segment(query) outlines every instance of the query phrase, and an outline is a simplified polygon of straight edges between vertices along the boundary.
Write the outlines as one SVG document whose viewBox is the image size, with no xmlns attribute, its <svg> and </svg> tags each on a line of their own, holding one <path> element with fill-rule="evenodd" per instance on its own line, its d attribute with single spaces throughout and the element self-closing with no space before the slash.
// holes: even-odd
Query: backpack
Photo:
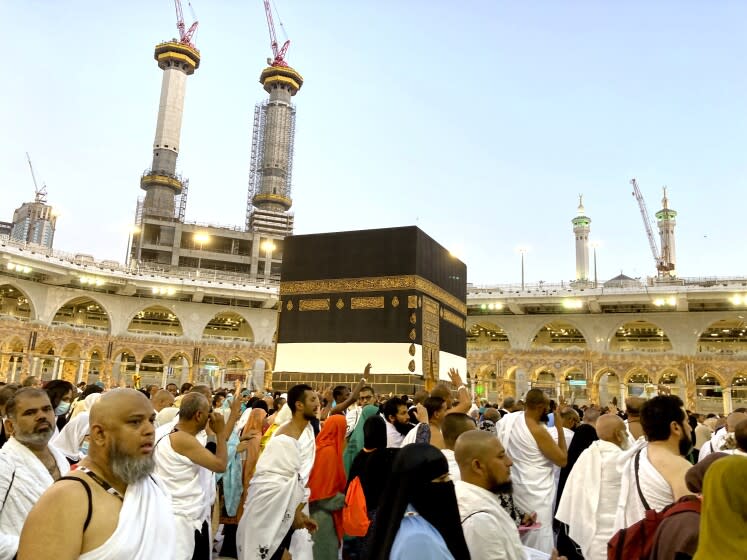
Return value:
<svg viewBox="0 0 747 560">
<path fill-rule="evenodd" d="M 365 497 L 360 479 L 357 475 L 351 482 L 346 492 L 345 501 L 342 513 L 342 521 L 343 531 L 346 535 L 354 537 L 363 537 L 367 534 L 370 523 Z"/>
<path fill-rule="evenodd" d="M 636 484 L 639 497 L 646 511 L 643 519 L 626 528 L 619 530 L 608 543 L 607 560 L 648 560 L 655 544 L 656 531 L 664 519 L 683 512 L 692 512 L 701 513 L 701 501 L 697 499 L 681 500 L 668 506 L 660 512 L 651 509 L 641 490 L 638 475 L 640 450 L 635 456 L 635 470 Z"/>
</svg>

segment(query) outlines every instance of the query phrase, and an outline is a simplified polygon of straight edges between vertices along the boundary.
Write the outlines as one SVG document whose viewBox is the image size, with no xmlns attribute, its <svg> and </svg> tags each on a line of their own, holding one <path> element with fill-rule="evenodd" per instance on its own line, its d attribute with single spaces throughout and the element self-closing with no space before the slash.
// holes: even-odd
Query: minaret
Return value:
<svg viewBox="0 0 747 560">
<path fill-rule="evenodd" d="M 667 187 L 663 187 L 662 209 L 655 214 L 657 221 L 660 235 L 661 249 L 661 261 L 668 267 L 670 276 L 675 276 L 676 263 L 675 240 L 675 230 L 677 212 L 668 207 Z"/>
<path fill-rule="evenodd" d="M 296 111 L 290 100 L 302 87 L 303 77 L 291 67 L 276 64 L 263 69 L 259 81 L 269 95 L 269 99 L 255 106 L 254 125 L 250 171 L 250 179 L 247 218 L 247 229 L 284 236 L 293 233 L 293 217 L 289 211 L 292 204 L 291 193 L 292 163 L 294 144 Z"/>
<path fill-rule="evenodd" d="M 186 81 L 187 76 L 192 75 L 199 66 L 200 60 L 200 53 L 194 46 L 176 39 L 156 45 L 154 57 L 163 73 L 160 101 L 153 150 L 153 158 L 151 167 L 141 178 L 141 188 L 146 191 L 143 207 L 143 214 L 175 218 L 175 196 L 181 194 L 183 186 L 182 180 L 176 173 L 176 163 L 179 150 Z"/>
<path fill-rule="evenodd" d="M 581 282 L 585 282 L 589 280 L 589 236 L 591 219 L 585 215 L 585 209 L 583 205 L 583 196 L 579 195 L 578 215 L 572 221 L 575 238 L 576 262 L 576 281 Z"/>
</svg>

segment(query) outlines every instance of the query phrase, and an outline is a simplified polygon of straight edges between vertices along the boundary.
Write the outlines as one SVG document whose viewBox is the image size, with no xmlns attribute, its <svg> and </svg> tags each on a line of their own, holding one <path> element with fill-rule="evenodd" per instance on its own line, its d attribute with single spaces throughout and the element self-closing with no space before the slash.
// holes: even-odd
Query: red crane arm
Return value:
<svg viewBox="0 0 747 560">
<path fill-rule="evenodd" d="M 174 0 L 177 19 L 177 27 L 179 35 L 179 42 L 194 47 L 192 40 L 198 26 L 198 21 L 196 20 L 192 23 L 188 30 L 186 30 L 181 2 L 180 0 Z M 194 19 L 194 12 L 193 17 Z"/>
<path fill-rule="evenodd" d="M 284 59 L 291 42 L 288 40 L 279 48 L 269 0 L 263 0 L 270 38 L 272 51 L 273 55 L 272 66 L 288 66 Z"/>
</svg>

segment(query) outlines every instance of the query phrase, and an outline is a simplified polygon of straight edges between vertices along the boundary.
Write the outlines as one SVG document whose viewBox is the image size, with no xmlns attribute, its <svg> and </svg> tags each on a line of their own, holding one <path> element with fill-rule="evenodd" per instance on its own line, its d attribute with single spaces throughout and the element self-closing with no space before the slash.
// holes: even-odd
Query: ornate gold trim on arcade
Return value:
<svg viewBox="0 0 747 560">
<path fill-rule="evenodd" d="M 411 275 L 391 276 L 344 279 L 333 279 L 298 281 L 289 281 L 281 282 L 280 289 L 280 296 L 293 295 L 304 295 L 349 292 L 360 292 L 402 290 L 417 290 L 432 297 L 447 306 L 466 316 L 467 312 L 466 303 L 429 281 L 419 276 Z"/>
</svg>

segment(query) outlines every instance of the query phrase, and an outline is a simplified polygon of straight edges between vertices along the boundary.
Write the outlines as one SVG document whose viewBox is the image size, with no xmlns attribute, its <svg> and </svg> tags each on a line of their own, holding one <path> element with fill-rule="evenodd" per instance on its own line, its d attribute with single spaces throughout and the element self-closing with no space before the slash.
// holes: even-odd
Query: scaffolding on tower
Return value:
<svg viewBox="0 0 747 560">
<path fill-rule="evenodd" d="M 266 115 L 266 106 L 267 102 L 255 104 L 250 164 L 249 182 L 248 189 L 246 221 L 246 231 L 250 230 L 251 217 L 254 212 L 253 197 L 259 192 L 261 185 L 261 168 L 264 155 L 264 135 Z"/>
</svg>

